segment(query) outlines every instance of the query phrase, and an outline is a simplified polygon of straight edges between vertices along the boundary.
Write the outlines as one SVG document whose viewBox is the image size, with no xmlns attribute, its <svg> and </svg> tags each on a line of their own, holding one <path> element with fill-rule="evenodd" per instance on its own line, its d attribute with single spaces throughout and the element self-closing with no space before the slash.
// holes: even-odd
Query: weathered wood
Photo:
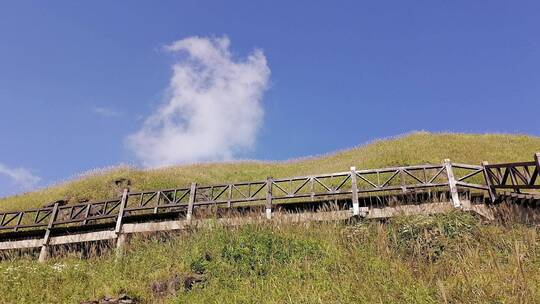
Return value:
<svg viewBox="0 0 540 304">
<path fill-rule="evenodd" d="M 483 166 L 484 176 L 486 183 L 489 187 L 489 192 L 490 199 L 493 203 L 497 198 L 497 189 L 511 189 L 515 193 L 520 193 L 524 190 L 540 190 L 540 185 L 536 185 L 536 181 L 539 177 L 540 169 L 540 153 L 535 153 L 533 162 L 522 162 L 499 164 L 495 164 L 491 165 L 486 162 L 483 162 Z"/>
<path fill-rule="evenodd" d="M 122 195 L 122 199 L 116 199 L 76 204 L 63 207 L 36 208 L 22 211 L 0 212 L 0 231 L 10 230 L 14 232 L 45 228 L 45 236 L 42 241 L 45 246 L 44 251 L 49 240 L 52 227 L 65 227 L 70 224 L 84 224 L 89 228 L 88 221 L 97 222 L 114 226 L 113 233 L 121 233 L 124 215 L 132 215 L 136 210 L 138 216 L 150 215 L 162 209 L 164 213 L 176 212 L 187 205 L 179 201 L 189 195 L 186 218 L 189 223 L 193 216 L 194 208 L 207 205 L 232 205 L 238 203 L 247 203 L 251 206 L 258 205 L 265 208 L 265 218 L 272 218 L 275 206 L 286 203 L 292 199 L 308 198 L 312 201 L 321 197 L 329 201 L 343 199 L 349 195 L 352 201 L 354 215 L 362 214 L 364 210 L 356 205 L 357 197 L 362 193 L 402 191 L 443 187 L 449 187 L 454 203 L 457 207 L 457 186 L 488 191 L 493 202 L 496 194 L 495 189 L 510 189 L 516 191 L 524 189 L 540 189 L 535 183 L 538 177 L 540 153 L 536 153 L 534 162 L 527 162 L 477 166 L 458 164 L 430 165 L 423 165 L 376 169 L 343 172 L 277 179 L 270 178 L 264 181 L 247 182 L 199 187 L 194 183 L 188 188 L 181 188 L 166 190 L 146 191 Z M 458 180 L 450 174 L 448 183 L 434 181 L 444 170 L 450 172 L 454 167 L 464 170 L 473 170 Z M 483 171 L 486 185 L 468 183 L 463 181 Z M 140 204 L 128 207 L 126 200 L 135 195 L 137 200 L 141 200 Z M 351 186 L 351 191 L 345 188 L 348 178 L 357 186 L 356 192 Z M 367 183 L 367 187 L 358 188 L 359 178 Z M 437 171 L 433 177 L 426 176 L 427 169 Z M 179 200 L 175 195 L 178 191 L 184 193 Z M 377 176 L 377 184 L 371 181 L 375 175 Z M 47 224 L 48 217 L 55 218 L 51 221 Z M 398 173 L 401 178 L 401 184 L 397 179 Z M 171 191 L 174 191 L 174 196 L 171 200 Z M 163 203 L 156 202 L 163 197 Z M 266 186 L 266 196 L 262 194 Z M 383 179 L 381 174 L 387 175 Z M 217 191 L 205 193 L 213 190 Z"/>
<path fill-rule="evenodd" d="M 314 179 L 315 178 L 311 177 L 309 179 L 310 195 L 311 201 L 314 201 L 315 199 L 315 188 Z"/>
<path fill-rule="evenodd" d="M 350 171 L 351 169 L 350 175 L 351 173 L 351 194 L 353 210 L 353 215 L 357 217 L 360 213 L 359 203 L 358 194 L 358 188 L 357 181 L 356 168 L 351 166 Z"/>
<path fill-rule="evenodd" d="M 92 205 L 89 203 L 86 208 L 85 212 L 85 216 L 83 221 L 82 224 L 85 225 L 88 223 L 88 217 L 89 217 Z"/>
<path fill-rule="evenodd" d="M 18 231 L 20 225 L 23 217 L 23 214 L 25 213 L 21 212 L 20 212 L 18 216 L 17 224 L 16 225 L 14 229 L 15 232 Z"/>
<path fill-rule="evenodd" d="M 518 193 L 520 193 L 519 185 L 515 175 L 515 167 L 508 167 L 507 170 L 507 174 L 508 172 L 511 178 L 512 185 L 515 186 L 515 191 Z"/>
<path fill-rule="evenodd" d="M 52 207 L 35 208 L 22 211 L 0 212 L 0 230 L 10 230 L 17 232 L 21 229 L 45 229 L 45 236 L 41 238 L 19 240 L 26 235 L 16 233 L 13 241 L 0 242 L 0 250 L 9 249 L 41 247 L 40 262 L 46 261 L 50 253 L 50 246 L 110 239 L 117 239 L 117 251 L 123 251 L 128 233 L 160 231 L 183 229 L 191 225 L 202 225 L 213 221 L 202 219 L 192 222 L 194 207 L 225 204 L 230 208 L 233 203 L 250 203 L 250 207 L 264 204 L 265 214 L 254 219 L 234 218 L 229 217 L 216 219 L 219 223 L 236 224 L 272 219 L 278 221 L 285 219 L 302 218 L 307 214 L 313 218 L 325 218 L 314 213 L 288 214 L 273 213 L 273 206 L 295 199 L 305 198 L 307 203 L 320 196 L 326 200 L 347 198 L 349 194 L 352 201 L 353 215 L 362 215 L 371 218 L 392 216 L 397 213 L 420 212 L 427 208 L 408 207 L 404 209 L 359 208 L 359 193 L 383 192 L 415 189 L 449 187 L 452 199 L 452 206 L 481 213 L 488 217 L 492 216 L 488 209 L 480 205 L 471 205 L 469 201 L 459 199 L 458 186 L 487 191 L 493 203 L 497 197 L 496 189 L 513 189 L 509 196 L 519 199 L 536 199 L 528 193 L 518 194 L 521 189 L 540 189 L 535 183 L 540 177 L 540 153 L 535 153 L 533 162 L 525 162 L 489 165 L 486 161 L 480 166 L 453 164 L 447 158 L 442 165 L 427 165 L 361 170 L 351 167 L 349 172 L 343 172 L 278 179 L 269 178 L 261 182 L 248 182 L 200 187 L 193 183 L 190 188 L 150 191 L 134 193 L 124 190 L 121 200 L 116 199 L 78 204 L 62 207 L 56 204 Z M 132 211 L 147 211 L 143 214 L 157 213 L 158 209 L 176 213 L 179 207 L 185 207 L 185 203 L 179 202 L 189 194 L 189 199 L 185 221 L 133 223 L 123 224 L 124 217 Z M 86 226 L 88 220 L 96 220 L 114 226 L 114 230 L 95 231 L 70 235 L 51 236 L 52 228 L 72 223 L 81 223 Z M 463 181 L 481 172 L 484 174 L 485 185 L 468 183 Z M 128 200 L 131 195 L 140 195 L 141 203 L 137 206 L 128 207 Z M 474 170 L 456 180 L 453 169 Z M 433 182 L 444 170 L 447 174 L 448 182 Z M 358 178 L 363 180 L 372 187 L 358 188 Z M 437 210 L 445 211 L 449 203 L 444 205 L 430 204 Z M 438 172 L 428 180 L 425 172 L 430 169 L 434 169 Z M 342 187 L 346 184 L 348 178 L 351 178 L 351 191 Z M 377 185 L 370 181 L 369 174 L 377 175 Z M 391 175 L 382 182 L 380 178 L 381 173 Z M 181 198 L 177 200 L 176 191 L 183 191 Z M 401 183 L 397 184 L 397 174 L 401 175 Z M 413 179 L 413 181 L 405 182 L 406 175 Z M 238 196 L 234 199 L 232 191 L 238 191 Z M 171 190 L 175 192 L 173 199 L 169 198 Z M 266 196 L 261 194 L 266 186 Z M 418 171 L 422 171 L 423 177 L 419 177 Z M 158 201 L 163 196 L 163 205 Z M 315 189 L 315 183 L 321 186 Z M 142 200 L 146 194 L 146 201 Z M 337 211 L 341 214 L 346 211 Z"/>
<path fill-rule="evenodd" d="M 265 212 L 267 220 L 272 218 L 272 195 L 273 179 L 272 177 L 268 177 L 266 181 L 266 186 L 267 190 L 266 195 Z"/>
<path fill-rule="evenodd" d="M 119 236 L 112 230 L 102 230 L 104 231 L 88 232 L 80 233 L 68 235 L 59 236 L 55 236 L 51 237 L 49 244 L 50 246 L 54 245 L 58 245 L 76 243 L 88 242 L 108 240 L 114 240 Z"/>
<path fill-rule="evenodd" d="M 125 247 L 127 242 L 127 234 L 121 233 L 122 234 L 117 234 L 116 243 L 115 254 L 116 252 L 116 258 L 121 258 L 123 255 L 125 251 Z"/>
<path fill-rule="evenodd" d="M 291 198 L 304 198 L 307 194 L 313 198 L 323 196 L 337 196 L 348 192 L 341 189 L 347 179 L 343 179 L 338 187 L 329 186 L 324 180 L 350 176 L 350 172 L 333 173 L 281 179 L 273 179 L 273 185 L 279 188 L 278 182 L 288 183 L 301 181 L 301 185 L 289 191 L 284 191 L 284 195 L 272 194 L 272 202 L 285 201 Z M 236 203 L 255 203 L 264 201 L 265 197 L 255 197 L 266 185 L 266 181 L 262 182 L 244 182 L 232 184 L 226 184 L 222 185 L 223 190 L 216 196 L 197 201 L 196 206 L 225 204 L 229 206 Z M 84 216 L 79 218 L 71 217 L 55 221 L 56 226 L 81 223 L 88 226 L 89 221 L 103 221 L 117 218 L 117 211 L 121 208 L 116 208 L 120 203 L 119 199 L 100 201 L 72 205 L 73 211 Z M 156 202 L 156 198 L 165 195 L 167 191 L 181 191 L 185 193 L 182 197 L 194 193 L 187 188 L 137 192 L 127 194 L 141 200 L 140 204 L 125 208 L 125 211 L 143 211 L 143 213 L 154 213 L 158 210 L 171 211 L 177 210 L 182 205 L 178 200 L 171 204 L 168 198 L 169 204 L 151 205 Z M 395 186 L 389 186 L 397 174 L 402 173 L 413 176 L 412 170 L 440 169 L 442 165 L 421 165 L 414 166 L 365 170 L 357 171 L 357 177 L 368 180 L 361 175 L 375 174 L 379 177 L 381 173 L 393 173 L 388 179 L 381 184 L 373 185 L 373 189 L 366 188 L 358 191 L 364 193 L 380 191 L 393 191 Z M 23 211 L 22 225 L 0 226 L 0 230 L 14 230 L 36 228 L 44 225 L 39 218 L 45 218 L 51 212 L 51 208 L 40 208 Z M 408 189 L 437 187 L 441 185 L 431 182 L 437 175 L 426 183 L 419 182 L 419 184 L 403 185 L 401 189 Z M 227 188 L 231 191 L 237 191 L 241 196 L 236 198 L 228 197 L 220 198 Z M 247 194 L 241 191 L 241 186 L 258 186 Z M 37 215 L 35 220 L 30 224 L 25 220 L 29 213 Z M 205 187 L 198 187 L 197 192 L 202 189 L 220 188 L 214 185 Z M 4 212 L 0 212 L 0 218 L 9 219 Z M 315 183 L 321 186 L 322 190 L 314 190 Z M 108 204 L 115 207 L 104 210 Z M 192 217 L 192 207 L 189 213 Z M 145 200 L 144 195 L 148 195 Z"/>
<path fill-rule="evenodd" d="M 467 169 L 474 170 L 482 170 L 483 168 L 484 167 L 480 165 L 473 165 L 458 163 L 452 162 L 452 167 L 455 168 Z"/>
<path fill-rule="evenodd" d="M 482 164 L 484 177 L 486 184 L 488 188 L 487 190 L 489 198 L 492 203 L 494 203 L 496 199 L 496 193 L 493 184 L 492 176 L 490 174 L 488 166 L 490 164 L 486 161 L 483 161 Z"/>
<path fill-rule="evenodd" d="M 49 257 L 50 255 L 50 250 L 49 246 L 43 245 L 42 245 L 38 259 L 39 264 L 40 263 L 44 263 Z"/>
<path fill-rule="evenodd" d="M 158 208 L 160 204 L 162 193 L 161 191 L 157 191 L 156 200 L 156 204 L 154 208 L 153 209 L 153 213 L 156 214 L 158 213 Z"/>
<path fill-rule="evenodd" d="M 188 223 L 190 223 L 192 219 L 192 218 L 194 203 L 196 197 L 197 183 L 193 182 L 192 183 L 190 189 L 190 193 L 189 198 L 188 207 L 186 215 L 186 219 Z"/>
<path fill-rule="evenodd" d="M 230 185 L 227 186 L 228 191 L 226 192 L 228 192 L 227 207 L 230 208 L 232 207 L 232 186 Z"/>
<path fill-rule="evenodd" d="M 467 188 L 477 189 L 480 190 L 489 190 L 489 187 L 482 185 L 474 184 L 460 181 L 456 181 L 456 185 L 459 186 Z"/>
<path fill-rule="evenodd" d="M 528 166 L 535 165 L 535 162 L 533 161 L 525 161 L 527 162 L 522 162 L 506 163 L 488 164 L 487 167 L 496 169 L 497 168 L 506 168 L 510 166 Z"/>
<path fill-rule="evenodd" d="M 500 196 L 514 198 L 522 200 L 540 200 L 540 194 L 524 193 L 507 192 L 503 192 Z"/>
<path fill-rule="evenodd" d="M 116 221 L 115 231 L 116 237 L 116 254 L 117 258 L 121 257 L 123 254 L 127 236 L 121 233 L 123 221 L 125 207 L 126 207 L 129 195 L 129 189 L 125 188 L 123 191 L 119 207 L 119 209 Z M 157 210 L 154 212 L 157 213 Z"/>
<path fill-rule="evenodd" d="M 402 170 L 403 169 L 412 170 L 433 169 L 437 169 L 441 168 L 441 165 L 434 165 L 427 164 L 423 165 L 416 165 L 408 166 L 394 167 L 390 167 L 375 169 L 368 169 L 358 170 L 357 173 L 360 174 L 383 173 L 388 173 Z"/>
<path fill-rule="evenodd" d="M 536 170 L 537 176 L 540 175 L 540 152 L 536 153 L 535 152 L 534 158 L 536 166 Z"/>
<path fill-rule="evenodd" d="M 37 248 L 42 247 L 42 240 L 41 238 L 39 239 L 30 239 L 26 240 L 10 241 L 6 241 L 0 242 L 0 250 L 24 249 L 29 248 Z"/>
<path fill-rule="evenodd" d="M 459 208 L 461 207 L 461 203 L 460 201 L 455 178 L 453 172 L 452 165 L 449 159 L 444 159 L 444 163 L 446 170 L 448 181 L 449 186 L 453 204 L 455 208 Z"/>
<path fill-rule="evenodd" d="M 120 204 L 119 209 L 118 215 L 116 220 L 115 233 L 119 234 L 121 232 L 122 222 L 124 214 L 124 210 L 126 206 L 127 203 L 129 190 L 127 188 L 123 190 L 123 192 Z"/>
<path fill-rule="evenodd" d="M 400 178 L 400 182 L 402 193 L 407 193 L 407 187 L 406 187 L 404 178 L 405 178 L 404 174 L 404 170 L 402 167 L 399 171 Z"/>
<path fill-rule="evenodd" d="M 48 225 L 46 229 L 45 235 L 42 242 L 42 245 L 38 261 L 40 262 L 44 262 L 48 259 L 49 253 L 49 246 L 48 246 L 51 230 L 52 228 L 58 212 L 59 202 L 55 203 L 52 211 L 50 215 L 50 217 Z"/>
<path fill-rule="evenodd" d="M 520 192 L 520 190 L 531 189 L 529 190 L 540 189 L 540 186 L 536 185 L 496 185 L 492 187 L 498 189 L 512 189 L 516 192 Z"/>
<path fill-rule="evenodd" d="M 445 202 L 404 205 L 392 207 L 373 208 L 366 218 L 381 218 L 390 217 L 402 214 L 427 214 L 448 211 L 452 209 L 452 203 L 449 201 Z M 340 211 L 306 212 L 294 213 L 274 214 L 272 219 L 278 222 L 305 222 L 315 220 L 319 221 L 334 220 L 343 220 L 351 217 L 350 211 L 346 210 Z M 141 233 L 178 230 L 187 229 L 190 225 L 183 221 L 173 221 L 138 223 L 126 223 L 122 225 L 121 235 L 127 235 L 135 233 Z M 50 236 L 49 246 L 57 245 L 78 243 L 116 239 L 118 235 L 112 230 L 107 230 L 103 231 L 90 232 L 66 235 L 62 236 Z M 199 227 L 215 225 L 217 223 L 225 225 L 240 225 L 267 221 L 266 217 L 237 217 L 233 218 L 209 219 L 201 219 L 193 220 L 193 224 Z M 0 249 L 15 249 L 40 247 L 42 239 L 31 239 L 29 240 L 0 242 Z"/>
</svg>

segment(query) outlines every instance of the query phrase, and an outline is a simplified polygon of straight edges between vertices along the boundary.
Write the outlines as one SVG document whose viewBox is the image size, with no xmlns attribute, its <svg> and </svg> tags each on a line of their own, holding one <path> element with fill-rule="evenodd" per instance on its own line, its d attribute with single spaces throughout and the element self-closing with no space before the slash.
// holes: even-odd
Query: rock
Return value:
<svg viewBox="0 0 540 304">
<path fill-rule="evenodd" d="M 165 281 L 154 281 L 156 282 L 152 282 L 150 287 L 154 297 L 159 298 L 165 297 L 167 294 L 167 282 Z"/>
<path fill-rule="evenodd" d="M 115 304 L 119 302 L 115 299 L 111 297 L 106 297 L 102 299 L 97 303 L 102 304 Z"/>
<path fill-rule="evenodd" d="M 120 294 L 120 296 L 116 298 L 107 296 L 101 299 L 92 301 L 94 300 L 80 302 L 80 304 L 137 304 L 141 302 L 134 298 L 133 298 L 126 294 Z"/>
<path fill-rule="evenodd" d="M 131 184 L 131 180 L 127 178 L 119 178 L 115 180 L 114 179 L 114 184 L 118 187 L 129 187 Z"/>
<path fill-rule="evenodd" d="M 204 274 L 189 274 L 184 276 L 184 290 L 186 291 L 190 291 L 193 287 L 195 284 L 204 282 L 205 281 L 205 277 Z"/>
<path fill-rule="evenodd" d="M 118 303 L 121 304 L 128 304 L 139 303 L 134 299 L 133 299 L 126 294 L 121 294 L 118 299 Z"/>
<path fill-rule="evenodd" d="M 80 204 L 86 203 L 90 202 L 90 200 L 86 198 L 79 198 L 78 200 L 77 198 L 77 203 Z"/>
<path fill-rule="evenodd" d="M 66 199 L 58 199 L 60 200 L 53 201 L 48 203 L 43 206 L 44 207 L 53 207 L 57 202 L 59 206 L 63 206 L 67 204 L 68 204 L 68 200 Z"/>
<path fill-rule="evenodd" d="M 171 295 L 175 296 L 182 287 L 185 292 L 191 290 L 194 286 L 194 285 L 205 281 L 205 275 L 196 273 L 192 274 L 188 274 L 181 276 L 175 273 L 167 279 L 155 281 L 151 283 L 150 288 L 155 298 L 162 298 Z"/>
<path fill-rule="evenodd" d="M 168 280 L 167 285 L 167 290 L 169 294 L 173 295 L 177 295 L 177 291 L 179 290 L 181 286 L 180 279 L 177 274 L 175 274 Z"/>
</svg>

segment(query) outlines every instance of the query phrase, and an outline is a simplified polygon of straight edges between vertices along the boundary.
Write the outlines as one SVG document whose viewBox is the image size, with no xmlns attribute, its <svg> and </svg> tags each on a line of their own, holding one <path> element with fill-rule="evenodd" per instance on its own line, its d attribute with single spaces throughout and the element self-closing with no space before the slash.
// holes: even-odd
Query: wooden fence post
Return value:
<svg viewBox="0 0 540 304">
<path fill-rule="evenodd" d="M 126 187 L 123 192 L 120 203 L 119 210 L 116 222 L 115 231 L 116 234 L 120 234 L 121 232 L 122 222 L 124 214 L 124 210 L 127 202 L 129 190 Z"/>
<path fill-rule="evenodd" d="M 352 197 L 353 215 L 357 217 L 360 213 L 359 202 L 358 195 L 358 191 L 356 173 L 356 169 L 353 165 L 353 167 L 350 167 L 351 181 L 351 188 L 352 194 L 351 199 Z"/>
<path fill-rule="evenodd" d="M 188 224 L 191 224 L 193 211 L 194 202 L 196 197 L 196 189 L 197 185 L 196 181 L 191 183 L 190 192 L 188 206 L 186 217 Z"/>
<path fill-rule="evenodd" d="M 125 251 L 125 247 L 127 242 L 127 235 L 122 233 L 118 235 L 117 234 L 116 245 L 116 258 L 119 259 L 122 257 Z"/>
<path fill-rule="evenodd" d="M 268 177 L 266 183 L 267 190 L 266 197 L 266 218 L 270 220 L 272 217 L 272 189 L 273 179 L 272 177 Z"/>
<path fill-rule="evenodd" d="M 129 193 L 129 189 L 125 188 L 122 195 L 119 208 L 118 215 L 116 220 L 115 233 L 117 237 L 116 240 L 116 249 L 117 257 L 123 256 L 122 255 L 125 247 L 126 239 L 126 235 L 122 233 L 122 223 L 124 214 L 124 210 L 126 206 L 128 198 Z"/>
<path fill-rule="evenodd" d="M 495 191 L 492 185 L 492 178 L 489 173 L 487 168 L 485 167 L 489 164 L 487 161 L 483 161 L 482 163 L 484 179 L 485 179 L 486 185 L 488 188 L 488 193 L 491 203 L 494 203 L 496 198 Z"/>
<path fill-rule="evenodd" d="M 228 188 L 228 193 L 227 208 L 229 208 L 229 210 L 232 206 L 232 184 L 227 186 Z"/>
<path fill-rule="evenodd" d="M 402 168 L 400 168 L 399 170 L 400 178 L 400 182 L 403 195 L 407 193 L 407 189 L 405 183 L 404 169 Z"/>
<path fill-rule="evenodd" d="M 534 157 L 536 165 L 537 171 L 538 176 L 540 176 L 540 152 L 536 152 L 538 153 L 535 153 Z"/>
<path fill-rule="evenodd" d="M 315 199 L 315 189 L 314 178 L 312 177 L 309 178 L 310 188 L 310 198 L 313 203 Z"/>
<path fill-rule="evenodd" d="M 48 245 L 51 231 L 52 228 L 58 212 L 59 203 L 55 203 L 52 210 L 49 221 L 43 241 L 38 261 L 42 263 L 46 261 L 48 258 L 50 254 L 50 249 Z"/>
<path fill-rule="evenodd" d="M 449 186 L 453 204 L 455 208 L 459 208 L 461 207 L 461 203 L 459 198 L 459 194 L 458 194 L 456 182 L 451 164 L 450 159 L 445 159 L 444 162 L 447 175 L 448 179 Z"/>
</svg>

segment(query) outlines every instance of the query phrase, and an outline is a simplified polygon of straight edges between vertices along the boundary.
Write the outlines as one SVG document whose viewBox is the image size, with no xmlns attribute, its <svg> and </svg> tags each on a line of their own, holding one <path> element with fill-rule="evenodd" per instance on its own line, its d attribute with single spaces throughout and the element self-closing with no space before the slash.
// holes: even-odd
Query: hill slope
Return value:
<svg viewBox="0 0 540 304">
<path fill-rule="evenodd" d="M 478 165 L 481 161 L 498 162 L 530 160 L 535 152 L 540 151 L 540 137 L 522 135 L 476 134 L 455 134 L 418 132 L 392 139 L 378 140 L 371 143 L 347 150 L 326 155 L 302 159 L 279 162 L 250 161 L 223 163 L 212 163 L 178 166 L 149 170 L 145 170 L 129 167 L 120 167 L 104 170 L 98 170 L 83 175 L 73 180 L 30 193 L 0 199 L 0 210 L 36 207 L 51 201 L 63 198 L 75 202 L 81 199 L 98 200 L 118 195 L 118 190 L 113 181 L 122 178 L 130 178 L 132 190 L 144 190 L 187 186 L 193 181 L 204 184 L 257 180 L 263 179 L 268 176 L 279 177 L 346 171 L 351 165 L 360 168 L 379 168 L 397 165 L 410 165 L 428 163 L 441 163 L 443 159 L 449 158 L 453 161 Z"/>
<path fill-rule="evenodd" d="M 111 251 L 81 259 L 78 251 L 64 253 L 63 257 L 57 256 L 43 265 L 27 257 L 0 262 L 0 303 L 74 303 L 126 293 L 144 303 L 436 303 L 540 303 L 540 239 L 537 228 L 516 224 L 509 226 L 483 223 L 465 212 L 452 214 L 394 218 L 385 222 L 368 222 L 352 225 L 333 223 L 276 226 L 268 224 L 230 229 L 217 227 L 188 231 L 176 236 L 160 235 L 151 238 L 138 235 L 131 241 L 131 250 L 119 261 Z M 183 286 L 193 276 L 202 276 L 205 281 L 195 284 L 190 291 Z M 95 251 L 102 250 L 107 244 L 101 244 Z"/>
<path fill-rule="evenodd" d="M 514 223 L 485 223 L 469 214 L 458 212 L 435 216 L 398 217 L 384 222 L 373 221 L 350 225 L 339 223 L 310 223 L 303 225 L 275 225 L 271 223 L 235 228 L 214 227 L 182 232 L 177 235 L 135 236 L 125 256 L 119 261 L 109 249 L 110 243 L 103 243 L 90 249 L 82 260 L 80 250 L 68 251 L 55 256 L 45 264 L 38 264 L 33 256 L 17 256 L 0 262 L 0 303 L 73 303 L 126 293 L 148 303 L 540 303 L 540 239 L 538 227 Z M 276 177 L 347 170 L 352 165 L 361 168 L 368 168 L 425 163 L 440 163 L 445 157 L 457 162 L 472 163 L 530 160 L 534 152 L 540 151 L 540 138 L 528 136 L 415 133 L 395 139 L 382 140 L 352 149 L 324 156 L 284 162 L 245 162 L 180 166 L 146 171 L 123 167 L 85 175 L 75 180 L 45 189 L 0 200 L 0 208 L 25 208 L 63 197 L 97 199 L 115 195 L 114 180 L 121 177 L 130 179 L 134 189 L 149 189 L 186 185 L 193 181 L 208 183 L 261 179 L 269 175 Z M 183 284 L 193 276 L 202 276 L 204 280 L 188 289 Z M 172 291 L 168 288 L 159 292 L 166 282 L 176 282 Z"/>
</svg>

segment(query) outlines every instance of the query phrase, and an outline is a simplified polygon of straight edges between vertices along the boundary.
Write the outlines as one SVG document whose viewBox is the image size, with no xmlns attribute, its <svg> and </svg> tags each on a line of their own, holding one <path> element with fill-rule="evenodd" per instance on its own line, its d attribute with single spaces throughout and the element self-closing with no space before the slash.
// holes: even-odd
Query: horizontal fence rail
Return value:
<svg viewBox="0 0 540 304">
<path fill-rule="evenodd" d="M 334 173 L 284 178 L 270 178 L 258 181 L 211 185 L 200 185 L 193 183 L 188 187 L 148 191 L 130 192 L 126 189 L 121 197 L 102 201 L 65 205 L 56 204 L 44 207 L 18 211 L 0 212 L 0 232 L 18 232 L 22 230 L 44 229 L 48 231 L 57 227 L 86 226 L 105 223 L 116 223 L 116 231 L 121 226 L 123 217 L 140 216 L 169 212 L 175 212 L 189 220 L 197 209 L 206 206 L 228 207 L 248 205 L 265 207 L 269 219 L 274 206 L 301 199 L 330 198 L 346 197 L 352 199 L 353 211 L 354 215 L 358 215 L 358 196 L 364 194 L 398 191 L 403 194 L 433 188 L 448 188 L 455 206 L 460 207 L 457 187 L 487 191 L 492 201 L 496 201 L 496 189 L 509 189 L 518 193 L 525 189 L 540 189 L 540 173 L 539 152 L 534 161 L 503 164 L 490 164 L 484 163 L 480 166 L 456 163 L 446 160 L 441 164 L 432 164 L 373 169 L 357 170 L 353 167 L 348 171 Z"/>
</svg>

